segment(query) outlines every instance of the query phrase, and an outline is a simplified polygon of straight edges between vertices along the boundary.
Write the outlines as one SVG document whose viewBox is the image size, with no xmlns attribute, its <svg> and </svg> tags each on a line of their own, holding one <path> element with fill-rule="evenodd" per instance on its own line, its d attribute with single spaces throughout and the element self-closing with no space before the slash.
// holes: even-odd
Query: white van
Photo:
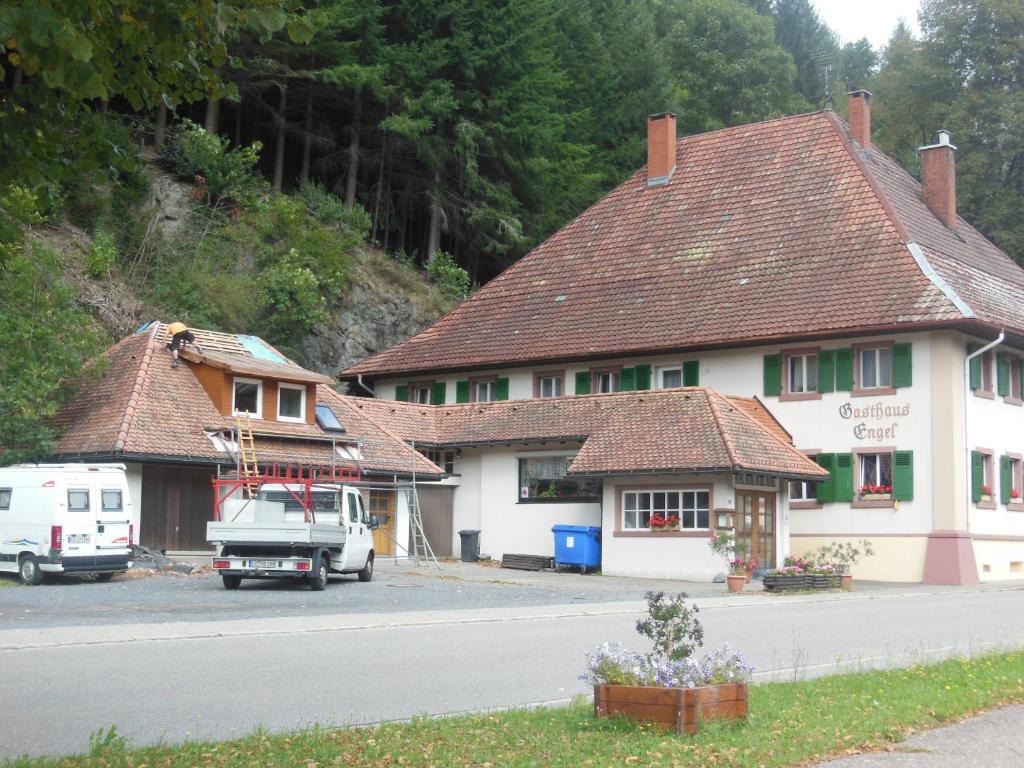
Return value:
<svg viewBox="0 0 1024 768">
<path fill-rule="evenodd" d="M 41 583 L 44 573 L 93 572 L 101 580 L 109 580 L 115 573 L 124 571 L 131 566 L 133 540 L 132 505 L 123 464 L 37 464 L 0 468 L 0 571 L 17 572 L 23 584 L 33 585 Z"/>
</svg>

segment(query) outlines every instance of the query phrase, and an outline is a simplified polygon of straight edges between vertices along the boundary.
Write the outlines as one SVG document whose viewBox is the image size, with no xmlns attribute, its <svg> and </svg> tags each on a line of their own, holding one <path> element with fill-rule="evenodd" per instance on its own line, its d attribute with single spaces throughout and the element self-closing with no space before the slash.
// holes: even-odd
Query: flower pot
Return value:
<svg viewBox="0 0 1024 768">
<path fill-rule="evenodd" d="M 747 683 L 731 683 L 690 688 L 670 688 L 601 684 L 594 687 L 595 717 L 606 717 L 618 714 L 637 722 L 649 722 L 661 728 L 683 734 L 696 733 L 703 719 L 746 719 L 748 710 Z"/>
<path fill-rule="evenodd" d="M 852 574 L 848 573 L 843 573 L 840 578 L 840 585 L 842 590 L 846 591 L 850 591 L 852 587 Z"/>
<path fill-rule="evenodd" d="M 741 591 L 746 582 L 746 577 L 744 574 L 736 575 L 731 574 L 727 576 L 727 582 L 729 593 L 737 593 Z"/>
<path fill-rule="evenodd" d="M 892 499 L 891 494 L 865 493 L 860 494 L 861 499 L 865 501 L 885 500 L 887 501 Z"/>
</svg>

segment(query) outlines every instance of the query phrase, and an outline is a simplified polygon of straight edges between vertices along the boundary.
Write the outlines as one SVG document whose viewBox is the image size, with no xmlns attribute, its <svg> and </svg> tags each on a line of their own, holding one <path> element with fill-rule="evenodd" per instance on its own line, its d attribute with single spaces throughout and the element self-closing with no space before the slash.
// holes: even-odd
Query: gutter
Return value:
<svg viewBox="0 0 1024 768">
<path fill-rule="evenodd" d="M 966 474 L 967 478 L 966 489 L 967 507 L 966 505 L 965 525 L 967 533 L 970 534 L 970 514 L 973 503 L 972 482 L 971 442 L 969 438 L 969 427 L 968 408 L 967 404 L 971 395 L 970 378 L 970 367 L 971 361 L 1001 344 L 1005 338 L 1005 330 L 1000 330 L 998 337 L 987 345 L 966 356 L 964 366 L 965 393 L 964 416 L 964 427 L 966 462 Z"/>
</svg>

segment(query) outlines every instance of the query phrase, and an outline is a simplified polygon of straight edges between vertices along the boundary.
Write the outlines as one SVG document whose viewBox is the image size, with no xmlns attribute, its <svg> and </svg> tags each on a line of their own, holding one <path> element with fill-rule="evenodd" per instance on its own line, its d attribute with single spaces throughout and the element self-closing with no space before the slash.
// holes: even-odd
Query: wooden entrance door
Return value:
<svg viewBox="0 0 1024 768">
<path fill-rule="evenodd" d="M 368 512 L 378 517 L 378 529 L 373 532 L 373 546 L 376 556 L 393 556 L 395 552 L 395 513 L 395 495 L 394 491 L 369 490 L 368 495 Z"/>
<path fill-rule="evenodd" d="M 736 540 L 749 548 L 749 558 L 754 560 L 759 568 L 774 568 L 776 564 L 776 493 L 770 492 L 736 490 Z"/>
</svg>

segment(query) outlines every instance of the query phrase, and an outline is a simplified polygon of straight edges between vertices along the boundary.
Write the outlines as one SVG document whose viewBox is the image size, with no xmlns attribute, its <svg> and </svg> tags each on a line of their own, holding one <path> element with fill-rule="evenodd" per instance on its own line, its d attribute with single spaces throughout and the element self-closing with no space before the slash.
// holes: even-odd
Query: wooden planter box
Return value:
<svg viewBox="0 0 1024 768">
<path fill-rule="evenodd" d="M 594 686 L 595 717 L 605 717 L 620 714 L 633 721 L 652 723 L 659 727 L 682 734 L 696 734 L 703 719 L 746 719 L 748 710 L 747 683 L 736 683 L 704 686 L 693 688 L 669 688 L 602 684 Z"/>
<path fill-rule="evenodd" d="M 840 576 L 837 572 L 832 574 L 809 574 L 805 576 L 809 581 L 808 587 L 818 589 L 838 589 L 840 585 Z"/>
<path fill-rule="evenodd" d="M 788 574 L 784 575 L 780 574 L 766 574 L 762 579 L 765 590 L 771 592 L 798 590 L 807 589 L 811 587 L 808 574 Z"/>
</svg>

